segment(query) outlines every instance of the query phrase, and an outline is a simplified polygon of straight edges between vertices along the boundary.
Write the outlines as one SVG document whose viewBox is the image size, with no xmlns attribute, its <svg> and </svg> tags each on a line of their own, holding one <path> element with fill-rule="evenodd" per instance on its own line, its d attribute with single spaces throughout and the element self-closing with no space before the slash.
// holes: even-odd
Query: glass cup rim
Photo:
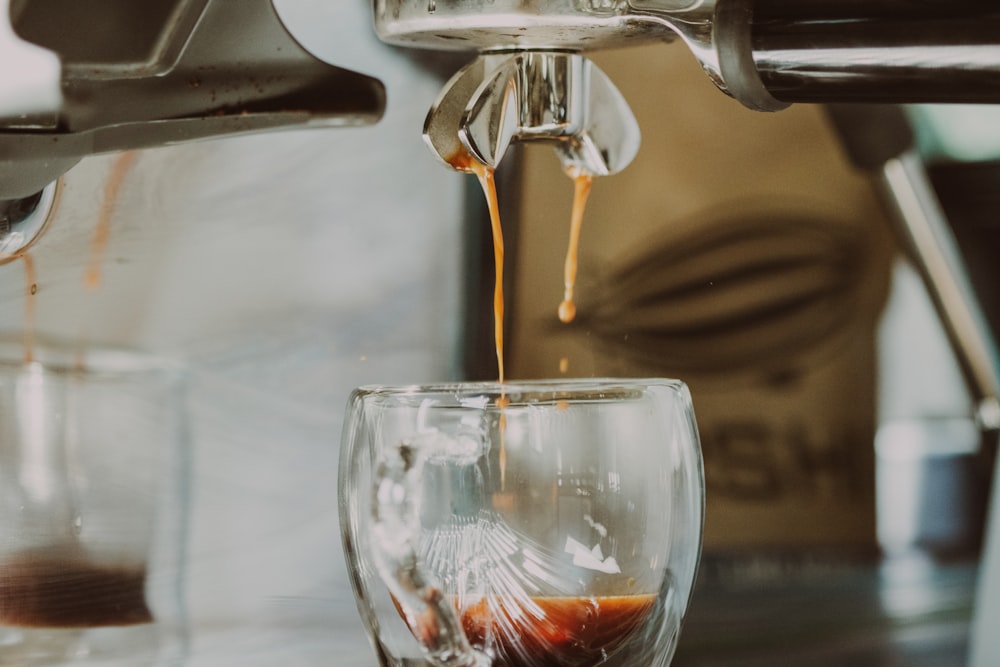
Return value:
<svg viewBox="0 0 1000 667">
<path fill-rule="evenodd" d="M 690 394 L 686 383 L 678 379 L 658 377 L 632 377 L 628 378 L 596 377 L 582 378 L 531 379 L 499 382 L 495 381 L 458 381 L 423 384 L 403 384 L 399 385 L 379 384 L 362 385 L 353 390 L 352 397 L 357 400 L 368 398 L 390 400 L 420 400 L 432 397 L 451 398 L 457 401 L 464 399 L 483 397 L 504 399 L 506 407 L 522 403 L 535 403 L 557 401 L 584 402 L 614 402 L 637 397 L 647 389 L 660 388 L 672 391 L 689 401 Z"/>
</svg>

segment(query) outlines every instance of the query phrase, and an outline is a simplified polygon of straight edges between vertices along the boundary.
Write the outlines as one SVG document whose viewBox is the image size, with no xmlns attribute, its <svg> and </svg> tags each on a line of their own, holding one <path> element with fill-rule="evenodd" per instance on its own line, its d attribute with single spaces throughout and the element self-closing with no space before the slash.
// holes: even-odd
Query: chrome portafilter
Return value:
<svg viewBox="0 0 1000 667">
<path fill-rule="evenodd" d="M 453 168 L 469 172 L 475 164 L 496 168 L 512 142 L 537 141 L 551 143 L 568 173 L 598 176 L 618 173 L 632 161 L 640 145 L 640 130 L 629 105 L 607 75 L 585 56 L 588 51 L 654 41 L 670 41 L 679 37 L 692 44 L 711 39 L 711 20 L 715 0 L 660 0 L 632 2 L 613 0 L 374 0 L 374 22 L 379 38 L 391 44 L 431 49 L 476 51 L 479 55 L 449 81 L 428 114 L 423 135 L 436 155 Z M 656 13 L 660 10 L 682 15 L 683 31 L 670 29 Z M 711 55 L 713 50 L 703 43 L 695 50 Z"/>
<path fill-rule="evenodd" d="M 607 75 L 585 56 L 588 51 L 653 41 L 668 41 L 681 37 L 691 43 L 711 39 L 710 22 L 714 0 L 655 0 L 651 7 L 683 14 L 684 32 L 673 30 L 622 0 L 374 0 L 374 22 L 379 38 L 391 44 L 431 49 L 476 51 L 479 55 L 448 82 L 429 112 L 423 134 L 435 154 L 451 167 L 468 172 L 475 163 L 496 169 L 512 142 L 537 141 L 551 143 L 568 173 L 598 176 L 618 173 L 632 161 L 640 145 L 640 130 L 629 105 Z M 710 54 L 713 49 L 701 47 L 697 50 Z"/>
<path fill-rule="evenodd" d="M 483 53 L 451 78 L 428 114 L 424 128 L 424 137 L 436 155 L 455 169 L 468 170 L 468 158 L 495 169 L 513 141 L 544 141 L 552 143 L 565 170 L 595 176 L 614 174 L 627 166 L 637 153 L 640 143 L 639 126 L 622 94 L 599 68 L 578 52 L 532 51 Z"/>
</svg>

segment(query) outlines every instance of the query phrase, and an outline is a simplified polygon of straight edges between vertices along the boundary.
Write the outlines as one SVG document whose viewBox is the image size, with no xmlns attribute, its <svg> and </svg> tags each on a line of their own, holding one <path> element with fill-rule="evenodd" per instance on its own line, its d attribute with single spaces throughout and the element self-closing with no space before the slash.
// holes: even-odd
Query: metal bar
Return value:
<svg viewBox="0 0 1000 667">
<path fill-rule="evenodd" d="M 977 417 L 982 428 L 995 432 L 1000 425 L 1000 361 L 989 329 L 964 269 L 964 264 L 951 231 L 919 157 L 915 152 L 909 151 L 887 161 L 882 168 L 880 176 L 884 191 L 891 201 L 901 222 L 900 229 L 909 247 L 911 258 L 923 276 L 931 298 L 939 313 L 976 403 Z"/>
<path fill-rule="evenodd" d="M 983 103 L 1000 103 L 1000 4 L 981 0 L 883 0 L 879 2 L 852 0 L 754 0 L 751 32 L 754 64 L 766 89 L 777 99 L 784 102 Z"/>
</svg>

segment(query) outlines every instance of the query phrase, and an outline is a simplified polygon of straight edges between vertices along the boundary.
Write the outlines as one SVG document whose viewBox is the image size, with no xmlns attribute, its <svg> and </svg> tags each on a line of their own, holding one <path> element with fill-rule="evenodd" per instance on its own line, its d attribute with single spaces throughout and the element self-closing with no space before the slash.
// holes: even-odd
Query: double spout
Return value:
<svg viewBox="0 0 1000 667">
<path fill-rule="evenodd" d="M 553 143 L 566 171 L 596 176 L 616 173 L 629 164 L 638 151 L 640 140 L 638 125 L 625 99 L 605 74 L 580 54 L 548 51 L 487 52 L 459 71 L 451 80 L 427 116 L 424 135 L 433 151 L 446 163 L 460 169 L 465 169 L 465 159 L 469 157 L 491 168 L 497 166 L 513 140 L 545 140 Z"/>
</svg>

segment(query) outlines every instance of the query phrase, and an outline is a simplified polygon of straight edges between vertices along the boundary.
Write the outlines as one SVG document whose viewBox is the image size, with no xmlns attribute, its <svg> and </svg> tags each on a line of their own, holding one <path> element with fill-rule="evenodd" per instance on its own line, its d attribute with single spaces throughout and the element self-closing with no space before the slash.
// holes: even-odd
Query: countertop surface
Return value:
<svg viewBox="0 0 1000 667">
<path fill-rule="evenodd" d="M 827 667 L 958 667 L 966 664 L 977 571 L 976 562 L 941 564 L 914 557 L 866 564 L 788 563 L 765 559 L 735 561 L 706 559 L 672 667 Z M 154 664 L 184 667 L 337 665 L 341 667 L 376 667 L 375 660 L 354 617 L 353 604 L 288 600 L 267 623 L 199 630 L 197 641 L 189 646 L 189 653 L 161 659 Z"/>
<path fill-rule="evenodd" d="M 672 667 L 845 667 L 960 667 L 966 664 L 977 571 L 975 562 L 936 564 L 917 556 L 872 564 L 829 564 L 791 565 L 768 559 L 735 561 L 705 560 Z M 307 608 L 289 603 L 285 623 L 267 628 L 246 628 L 220 634 L 182 665 L 283 665 L 338 665 L 344 667 L 376 667 L 375 659 L 353 622 L 341 627 L 327 627 L 319 620 L 331 610 L 312 615 Z"/>
<path fill-rule="evenodd" d="M 939 564 L 918 555 L 865 564 L 841 565 L 821 563 L 791 565 L 772 560 L 706 561 L 682 633 L 678 652 L 673 663 L 674 667 L 755 667 L 759 666 L 862 667 L 958 667 L 966 664 L 977 574 L 976 562 Z"/>
</svg>

